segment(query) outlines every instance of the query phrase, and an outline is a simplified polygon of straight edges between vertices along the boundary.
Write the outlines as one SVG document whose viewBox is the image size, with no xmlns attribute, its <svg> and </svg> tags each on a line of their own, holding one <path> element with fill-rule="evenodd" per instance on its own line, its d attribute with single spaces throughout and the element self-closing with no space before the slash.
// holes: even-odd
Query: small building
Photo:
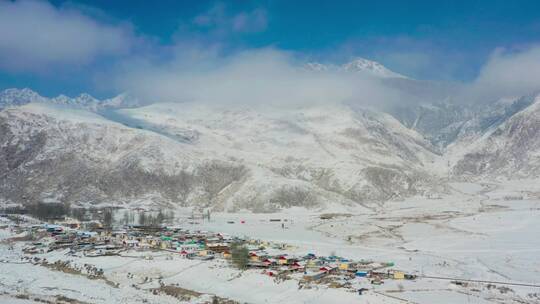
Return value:
<svg viewBox="0 0 540 304">
<path fill-rule="evenodd" d="M 405 273 L 401 271 L 394 271 L 393 276 L 394 279 L 405 279 Z"/>
<path fill-rule="evenodd" d="M 306 264 L 306 268 L 314 268 L 318 267 L 316 260 L 315 260 L 311 259 L 313 260 L 308 260 Z"/>
<path fill-rule="evenodd" d="M 306 273 L 303 278 L 307 281 L 312 281 L 321 279 L 329 274 L 329 272 L 325 271 L 320 271 L 316 272 Z"/>
<path fill-rule="evenodd" d="M 222 253 L 229 250 L 230 249 L 228 244 L 224 243 L 210 243 L 212 244 L 207 244 L 207 249 L 211 250 L 214 252 L 218 253 Z"/>
<path fill-rule="evenodd" d="M 121 243 L 123 243 L 123 245 L 129 248 L 136 248 L 138 246 L 139 242 L 140 241 L 134 240 L 125 240 Z"/>
<path fill-rule="evenodd" d="M 273 266 L 277 265 L 277 260 L 272 258 L 267 258 L 262 261 L 265 263 L 269 266 Z"/>
<path fill-rule="evenodd" d="M 250 252 L 249 255 L 250 260 L 254 262 L 258 262 L 259 260 L 259 259 L 258 255 L 254 252 Z"/>
</svg>

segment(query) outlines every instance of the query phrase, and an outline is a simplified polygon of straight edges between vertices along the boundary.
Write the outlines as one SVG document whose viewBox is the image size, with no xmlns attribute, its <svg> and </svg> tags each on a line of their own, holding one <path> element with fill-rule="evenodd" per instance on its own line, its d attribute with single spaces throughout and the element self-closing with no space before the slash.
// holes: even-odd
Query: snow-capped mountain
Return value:
<svg viewBox="0 0 540 304">
<path fill-rule="evenodd" d="M 41 96 L 35 92 L 27 88 L 21 89 L 11 88 L 13 89 L 7 89 L 1 92 L 0 93 L 0 109 L 7 107 L 14 106 L 18 106 L 34 102 L 46 102 L 47 99 Z"/>
<path fill-rule="evenodd" d="M 394 76 L 374 64 L 360 60 L 340 67 L 312 64 L 305 68 L 321 72 L 333 69 L 350 72 L 375 72 L 384 84 L 404 92 L 415 100 L 384 112 L 360 107 L 354 103 L 307 104 L 292 106 L 254 104 L 250 105 L 203 103 L 146 103 L 127 94 L 99 101 L 86 93 L 74 98 L 61 95 L 54 98 L 46 98 L 28 89 L 9 89 L 0 93 L 0 202 L 29 204 L 38 201 L 57 201 L 78 204 L 153 204 L 212 207 L 218 210 L 249 210 L 263 212 L 295 206 L 314 208 L 330 208 L 335 205 L 374 209 L 381 202 L 397 198 L 446 191 L 448 179 L 540 178 L 540 98 L 538 94 L 502 100 L 480 107 L 457 105 L 447 97 L 454 86 Z"/>
<path fill-rule="evenodd" d="M 51 98 L 44 97 L 33 91 L 27 88 L 20 89 L 12 88 L 0 92 L 0 110 L 4 108 L 23 105 L 31 103 L 45 103 L 63 105 L 95 111 L 102 109 L 111 108 L 132 107 L 141 105 L 140 101 L 136 98 L 125 93 L 109 99 L 99 100 L 90 95 L 85 93 L 73 98 L 63 95 Z"/>
<path fill-rule="evenodd" d="M 377 62 L 361 58 L 359 58 L 352 61 L 341 66 L 341 69 L 351 72 L 367 72 L 380 77 L 389 78 L 406 78 L 406 77 L 398 73 L 392 71 L 387 68 L 381 64 Z"/>
<path fill-rule="evenodd" d="M 376 207 L 379 201 L 433 191 L 438 185 L 437 179 L 431 175 L 429 165 L 437 157 L 431 150 L 431 145 L 416 132 L 405 127 L 388 114 L 353 109 L 345 105 L 310 106 L 284 110 L 270 107 L 224 107 L 200 104 L 156 104 L 144 107 L 118 110 L 100 115 L 86 109 L 46 103 L 33 103 L 0 111 L 0 180 L 2 200 L 12 202 L 58 201 L 76 203 L 143 203 L 208 206 L 228 210 L 248 209 L 256 211 L 269 211 L 290 206 L 319 207 L 338 205 Z"/>
<path fill-rule="evenodd" d="M 408 78 L 400 74 L 392 71 L 387 68 L 380 63 L 362 58 L 358 58 L 341 66 L 331 65 L 327 65 L 315 62 L 310 62 L 305 65 L 305 69 L 312 71 L 320 72 L 333 71 L 341 71 L 355 73 L 362 73 L 367 75 L 374 76 L 382 78 Z"/>
<path fill-rule="evenodd" d="M 457 140 L 448 147 L 447 151 L 449 158 L 454 164 L 452 173 L 457 176 L 465 176 L 473 178 L 490 177 L 521 178 L 540 178 L 540 95 L 529 95 L 509 101 L 500 102 L 494 105 L 492 109 L 465 123 L 461 130 Z"/>
</svg>

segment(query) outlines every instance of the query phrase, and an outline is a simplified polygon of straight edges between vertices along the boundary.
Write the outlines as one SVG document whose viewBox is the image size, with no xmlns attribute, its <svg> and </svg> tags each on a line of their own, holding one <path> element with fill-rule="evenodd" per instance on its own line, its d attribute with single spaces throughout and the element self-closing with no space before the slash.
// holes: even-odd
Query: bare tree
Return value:
<svg viewBox="0 0 540 304">
<path fill-rule="evenodd" d="M 177 187 L 176 187 L 178 195 L 178 199 L 180 200 L 181 206 L 187 206 L 187 199 L 193 188 L 195 183 L 195 179 L 193 175 L 184 170 L 183 170 L 177 175 L 176 179 L 176 183 Z"/>
<path fill-rule="evenodd" d="M 72 217 L 80 221 L 82 221 L 85 219 L 86 213 L 86 209 L 82 208 L 71 208 L 70 211 Z"/>
<path fill-rule="evenodd" d="M 130 219 L 130 215 L 128 210 L 125 210 L 123 216 L 123 224 L 125 225 L 129 225 L 131 223 Z"/>
<path fill-rule="evenodd" d="M 103 223 L 104 227 L 110 230 L 111 228 L 112 230 L 113 218 L 113 213 L 111 208 L 106 208 L 103 213 Z"/>
<path fill-rule="evenodd" d="M 64 204 L 58 203 L 45 203 L 39 202 L 29 207 L 30 214 L 36 217 L 41 220 L 46 220 L 63 218 L 68 212 L 68 208 Z"/>
<path fill-rule="evenodd" d="M 139 217 L 138 222 L 139 220 L 139 225 L 142 225 L 143 226 L 147 224 L 147 219 L 146 215 L 144 211 L 143 211 L 139 213 Z"/>
<path fill-rule="evenodd" d="M 246 269 L 248 265 L 249 261 L 249 251 L 243 244 L 237 243 L 233 243 L 231 246 L 231 256 L 233 264 L 240 269 Z"/>
<path fill-rule="evenodd" d="M 160 209 L 156 217 L 156 224 L 158 225 L 162 225 L 165 221 L 165 216 L 162 210 Z"/>
</svg>

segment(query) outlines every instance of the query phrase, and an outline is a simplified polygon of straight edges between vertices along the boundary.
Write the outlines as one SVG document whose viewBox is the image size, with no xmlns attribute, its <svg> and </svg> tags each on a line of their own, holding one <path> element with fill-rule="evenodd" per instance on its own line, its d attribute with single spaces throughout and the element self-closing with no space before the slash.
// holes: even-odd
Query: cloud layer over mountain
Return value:
<svg viewBox="0 0 540 304">
<path fill-rule="evenodd" d="M 242 52 L 230 56 L 202 58 L 195 62 L 186 63 L 187 58 L 177 57 L 174 61 L 158 64 L 147 61 L 139 64 L 126 64 L 125 69 L 118 71 L 117 84 L 122 90 L 127 90 L 152 102 L 177 102 L 196 101 L 222 103 L 296 105 L 306 103 L 357 102 L 367 106 L 398 102 L 398 92 L 383 86 L 380 79 L 366 73 L 353 73 L 340 70 L 328 71 L 315 71 L 301 66 L 292 55 L 275 49 L 262 49 Z"/>
<path fill-rule="evenodd" d="M 540 88 L 540 45 L 536 45 L 516 51 L 510 51 L 502 49 L 496 50 L 485 65 L 480 72 L 478 78 L 473 82 L 473 87 L 480 96 L 484 99 L 494 99 L 498 97 L 514 97 L 530 93 Z"/>
<path fill-rule="evenodd" d="M 226 42 L 239 35 L 251 35 L 268 29 L 270 20 L 265 8 L 255 7 L 232 10 L 225 3 L 217 3 L 180 24 L 169 40 L 164 41 L 143 33 L 134 31 L 135 26 L 132 21 L 116 22 L 107 19 L 106 13 L 94 14 L 73 5 L 64 4 L 56 6 L 46 2 L 26 0 L 12 2 L 0 0 L 0 69 L 29 76 L 46 75 L 49 82 L 64 74 L 56 72 L 63 69 L 79 78 L 92 82 L 94 87 L 109 92 L 119 93 L 127 90 L 150 103 L 165 101 L 194 101 L 236 103 L 273 103 L 286 104 L 340 102 L 345 101 L 367 106 L 377 106 L 381 109 L 396 105 L 415 105 L 426 101 L 422 98 L 383 84 L 381 80 L 361 73 L 345 73 L 334 70 L 309 71 L 304 68 L 310 56 L 299 51 L 287 51 L 275 45 L 247 46 Z M 495 50 L 475 79 L 453 91 L 450 97 L 441 92 L 441 100 L 452 100 L 459 103 L 491 102 L 503 97 L 528 94 L 540 87 L 540 46 L 530 44 L 515 50 Z M 426 61 L 417 56 L 406 54 L 398 59 L 413 65 L 425 65 Z"/>
</svg>

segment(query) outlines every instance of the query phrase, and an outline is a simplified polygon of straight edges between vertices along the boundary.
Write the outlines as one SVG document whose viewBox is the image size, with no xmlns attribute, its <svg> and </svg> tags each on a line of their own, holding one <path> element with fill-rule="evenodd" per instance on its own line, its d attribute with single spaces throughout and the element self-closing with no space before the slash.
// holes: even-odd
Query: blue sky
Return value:
<svg viewBox="0 0 540 304">
<path fill-rule="evenodd" d="M 14 18 L 0 18 L 0 89 L 11 87 L 31 87 L 45 95 L 89 93 L 99 96 L 113 95 L 124 88 L 108 85 L 107 77 L 118 77 L 118 69 L 142 61 L 162 65 L 176 58 L 179 49 L 183 52 L 213 51 L 212 57 L 226 57 L 245 50 L 271 48 L 291 54 L 300 61 L 318 61 L 326 63 L 342 63 L 355 57 L 362 57 L 378 61 L 391 69 L 414 78 L 464 82 L 474 81 L 494 53 L 501 49 L 511 53 L 528 49 L 540 42 L 540 2 L 535 1 L 226 1 L 88 1 L 0 1 L 0 13 Z"/>
</svg>

